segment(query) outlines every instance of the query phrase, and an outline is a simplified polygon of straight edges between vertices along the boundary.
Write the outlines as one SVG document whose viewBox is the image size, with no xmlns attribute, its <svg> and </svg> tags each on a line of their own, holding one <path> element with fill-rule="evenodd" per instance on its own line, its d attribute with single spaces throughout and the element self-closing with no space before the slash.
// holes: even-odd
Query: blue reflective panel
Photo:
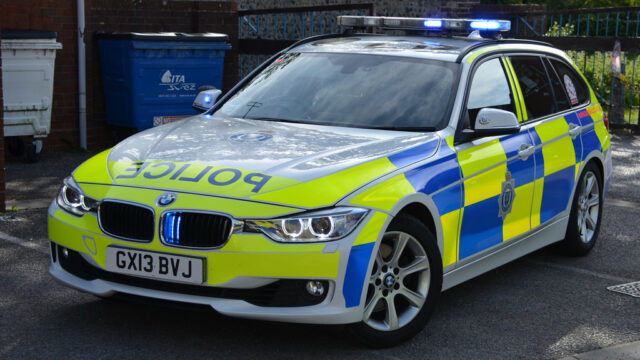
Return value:
<svg viewBox="0 0 640 360">
<path fill-rule="evenodd" d="M 442 26 L 442 20 L 436 19 L 428 19 L 424 21 L 424 26 L 428 28 L 441 28 Z"/>
</svg>

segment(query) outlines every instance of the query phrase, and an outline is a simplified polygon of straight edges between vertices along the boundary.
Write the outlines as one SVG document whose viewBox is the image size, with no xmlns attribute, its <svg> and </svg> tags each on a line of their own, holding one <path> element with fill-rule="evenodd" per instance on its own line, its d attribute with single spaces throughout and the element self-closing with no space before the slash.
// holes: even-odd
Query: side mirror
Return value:
<svg viewBox="0 0 640 360">
<path fill-rule="evenodd" d="M 207 111 L 216 103 L 217 98 L 221 95 L 222 91 L 218 89 L 213 88 L 213 89 L 204 90 L 199 92 L 194 101 L 192 105 L 193 108 L 200 113 Z"/>
<path fill-rule="evenodd" d="M 485 136 L 490 135 L 497 135 L 517 133 L 520 129 L 520 125 L 515 114 L 511 112 L 503 110 L 490 108 L 483 108 L 478 113 L 475 122 L 474 131 L 477 133 Z"/>
<path fill-rule="evenodd" d="M 520 125 L 515 114 L 511 112 L 503 110 L 491 108 L 483 108 L 478 113 L 475 120 L 473 129 L 465 129 L 457 136 L 456 143 L 460 143 L 487 136 L 494 136 L 518 133 L 520 130 Z"/>
</svg>

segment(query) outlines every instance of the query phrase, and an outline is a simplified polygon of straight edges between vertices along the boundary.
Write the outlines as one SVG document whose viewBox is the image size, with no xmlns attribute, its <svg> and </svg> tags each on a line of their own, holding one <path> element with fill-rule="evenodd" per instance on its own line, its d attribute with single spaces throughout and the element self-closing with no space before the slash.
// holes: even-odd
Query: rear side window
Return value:
<svg viewBox="0 0 640 360">
<path fill-rule="evenodd" d="M 530 120 L 552 114 L 557 111 L 551 86 L 546 71 L 540 58 L 536 56 L 515 56 L 511 58 L 511 62 L 521 89 L 529 121 Z"/>
<path fill-rule="evenodd" d="M 561 61 L 554 59 L 550 59 L 565 89 L 570 101 L 571 106 L 577 106 L 586 103 L 589 98 L 589 94 L 587 86 L 577 72 L 568 65 Z"/>
<path fill-rule="evenodd" d="M 480 109 L 485 108 L 494 108 L 509 111 L 515 113 L 515 109 L 514 98 L 508 83 L 503 67 L 499 58 L 496 58 L 480 64 L 474 73 L 469 93 L 467 104 L 467 117 L 464 128 L 469 128 L 469 124 L 475 119 Z"/>
</svg>

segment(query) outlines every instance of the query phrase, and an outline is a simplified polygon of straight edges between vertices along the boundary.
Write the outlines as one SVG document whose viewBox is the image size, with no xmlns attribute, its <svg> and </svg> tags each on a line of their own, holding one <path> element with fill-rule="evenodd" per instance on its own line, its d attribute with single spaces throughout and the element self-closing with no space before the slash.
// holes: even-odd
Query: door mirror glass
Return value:
<svg viewBox="0 0 640 360">
<path fill-rule="evenodd" d="M 474 126 L 474 132 L 482 136 L 507 134 L 516 133 L 520 131 L 520 125 L 516 116 L 513 112 L 491 108 L 482 108 L 477 115 Z"/>
<path fill-rule="evenodd" d="M 192 105 L 193 108 L 200 113 L 207 111 L 212 108 L 212 107 L 216 102 L 218 97 L 221 95 L 222 91 L 216 88 L 207 90 L 200 91 L 196 97 Z"/>
</svg>

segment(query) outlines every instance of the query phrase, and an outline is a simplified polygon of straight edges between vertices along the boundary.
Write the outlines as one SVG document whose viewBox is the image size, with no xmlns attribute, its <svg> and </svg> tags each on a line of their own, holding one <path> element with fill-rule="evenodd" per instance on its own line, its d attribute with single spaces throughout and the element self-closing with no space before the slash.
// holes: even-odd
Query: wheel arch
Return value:
<svg viewBox="0 0 640 360">
<path fill-rule="evenodd" d="M 442 227 L 439 212 L 432 198 L 422 193 L 413 193 L 404 197 L 397 202 L 390 212 L 391 216 L 395 217 L 401 214 L 406 214 L 415 217 L 429 229 L 437 240 L 437 245 L 442 258 L 444 255 L 444 243 Z"/>
</svg>

